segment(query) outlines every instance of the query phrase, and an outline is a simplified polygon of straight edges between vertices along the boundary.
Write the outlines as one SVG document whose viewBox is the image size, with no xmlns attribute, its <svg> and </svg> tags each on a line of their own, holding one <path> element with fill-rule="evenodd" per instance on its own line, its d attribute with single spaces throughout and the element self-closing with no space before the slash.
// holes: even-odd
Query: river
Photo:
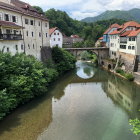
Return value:
<svg viewBox="0 0 140 140">
<path fill-rule="evenodd" d="M 91 64 L 84 62 L 78 61 L 76 64 L 76 69 L 66 74 L 52 85 L 49 90 L 45 95 L 34 100 L 30 102 L 25 105 L 18 108 L 9 115 L 2 121 L 0 123 L 0 140 L 139 140 L 139 137 L 134 135 L 131 131 L 131 127 L 129 124 L 129 119 L 140 118 L 140 112 L 138 111 L 140 108 L 140 88 L 134 84 L 125 80 L 115 76 L 110 73 L 99 68 L 94 68 Z"/>
</svg>

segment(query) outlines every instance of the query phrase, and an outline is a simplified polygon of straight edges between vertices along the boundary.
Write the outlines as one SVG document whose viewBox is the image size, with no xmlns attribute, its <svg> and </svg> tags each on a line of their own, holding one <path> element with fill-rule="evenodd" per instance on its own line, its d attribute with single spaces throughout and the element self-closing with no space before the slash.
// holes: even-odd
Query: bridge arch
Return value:
<svg viewBox="0 0 140 140">
<path fill-rule="evenodd" d="M 98 63 L 101 64 L 102 59 L 108 58 L 109 56 L 109 48 L 105 47 L 100 47 L 96 48 L 66 48 L 64 49 L 71 53 L 76 57 L 77 57 L 82 53 L 80 52 L 86 51 L 90 51 L 95 54 L 96 54 L 96 55 L 98 59 Z"/>
</svg>

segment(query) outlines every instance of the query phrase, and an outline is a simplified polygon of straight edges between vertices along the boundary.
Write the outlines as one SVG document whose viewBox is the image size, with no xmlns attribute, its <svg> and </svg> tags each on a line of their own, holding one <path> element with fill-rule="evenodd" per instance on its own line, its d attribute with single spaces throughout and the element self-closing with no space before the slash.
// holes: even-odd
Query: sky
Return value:
<svg viewBox="0 0 140 140">
<path fill-rule="evenodd" d="M 45 11 L 51 8 L 53 8 L 65 11 L 73 18 L 79 20 L 80 20 L 87 17 L 93 17 L 98 15 L 106 11 L 107 10 L 128 10 L 134 8 L 140 8 L 140 0 L 21 0 L 28 3 L 32 5 L 36 5 L 41 7 Z"/>
</svg>

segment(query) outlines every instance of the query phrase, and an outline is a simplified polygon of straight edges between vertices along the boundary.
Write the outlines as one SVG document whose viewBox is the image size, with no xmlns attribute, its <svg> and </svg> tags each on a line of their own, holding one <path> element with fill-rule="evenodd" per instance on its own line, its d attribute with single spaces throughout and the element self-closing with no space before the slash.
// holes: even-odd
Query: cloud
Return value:
<svg viewBox="0 0 140 140">
<path fill-rule="evenodd" d="M 82 19 L 86 17 L 91 17 L 96 16 L 103 12 L 107 10 L 128 10 L 134 8 L 140 8 L 140 0 L 129 0 L 131 1 L 125 0 L 85 0 L 87 1 L 83 0 L 22 0 L 29 3 L 32 5 L 36 5 L 41 6 L 44 10 L 48 10 L 49 8 L 53 8 L 57 9 L 64 10 L 69 13 L 71 17 L 78 19 Z"/>
</svg>

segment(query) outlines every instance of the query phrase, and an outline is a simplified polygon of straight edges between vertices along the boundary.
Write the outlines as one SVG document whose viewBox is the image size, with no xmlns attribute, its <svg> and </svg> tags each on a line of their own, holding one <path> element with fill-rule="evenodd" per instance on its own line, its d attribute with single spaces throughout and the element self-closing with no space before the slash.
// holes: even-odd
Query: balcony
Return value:
<svg viewBox="0 0 140 140">
<path fill-rule="evenodd" d="M 22 40 L 22 35 L 20 34 L 0 34 L 0 40 Z"/>
<path fill-rule="evenodd" d="M 127 38 L 125 37 L 121 37 L 120 39 L 120 43 L 128 44 L 127 43 Z"/>
<path fill-rule="evenodd" d="M 120 40 L 120 43 L 127 44 L 127 39 L 126 41 L 124 40 Z"/>
</svg>

